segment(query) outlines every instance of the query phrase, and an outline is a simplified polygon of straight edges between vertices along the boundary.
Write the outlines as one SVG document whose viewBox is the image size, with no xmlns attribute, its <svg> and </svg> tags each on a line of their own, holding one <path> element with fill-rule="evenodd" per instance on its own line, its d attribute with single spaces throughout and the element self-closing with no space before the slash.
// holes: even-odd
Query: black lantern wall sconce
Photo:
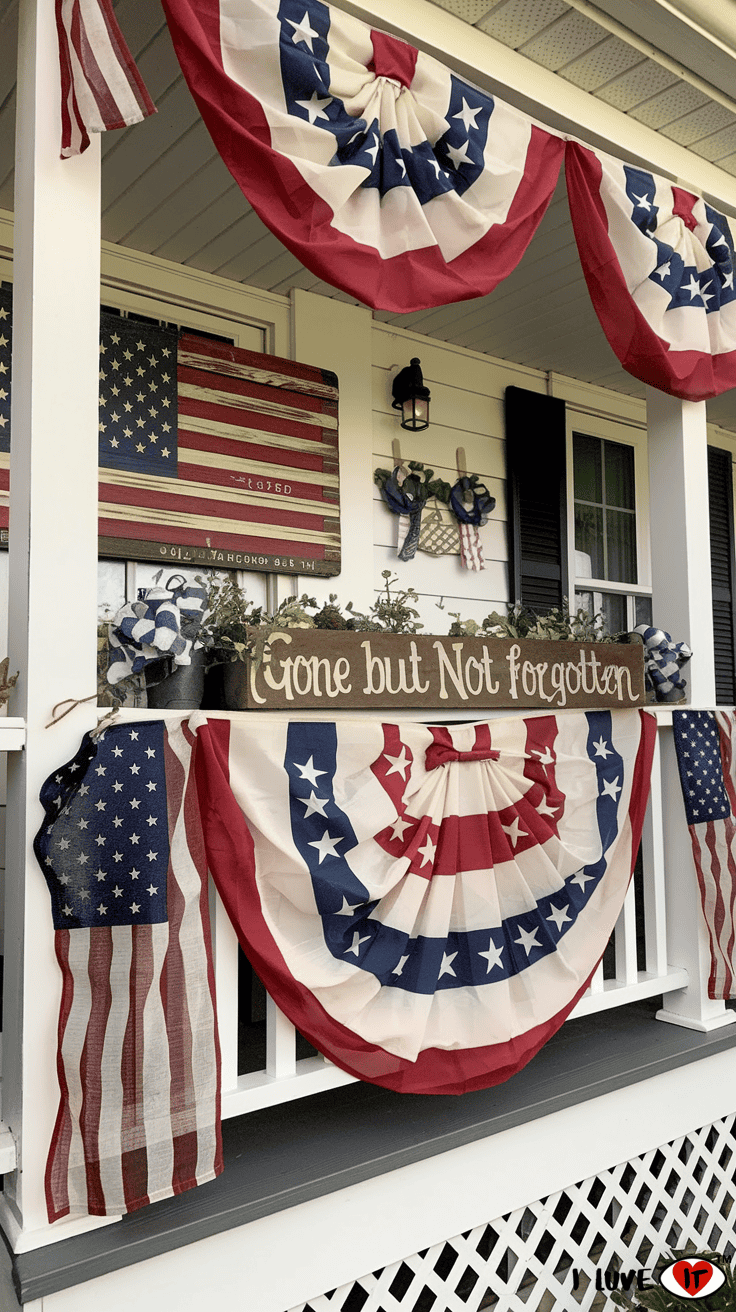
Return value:
<svg viewBox="0 0 736 1312">
<path fill-rule="evenodd" d="M 429 427 L 429 412 L 430 392 L 424 382 L 419 359 L 415 357 L 411 360 L 410 365 L 401 370 L 394 379 L 392 385 L 393 407 L 402 411 L 401 427 L 411 431 L 420 431 Z"/>
</svg>

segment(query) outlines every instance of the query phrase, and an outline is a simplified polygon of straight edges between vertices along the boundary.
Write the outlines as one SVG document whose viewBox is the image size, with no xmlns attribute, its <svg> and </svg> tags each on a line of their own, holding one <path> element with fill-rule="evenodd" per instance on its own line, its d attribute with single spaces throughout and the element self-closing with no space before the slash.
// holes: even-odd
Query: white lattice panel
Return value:
<svg viewBox="0 0 736 1312">
<path fill-rule="evenodd" d="M 311 1300 L 290 1312 L 438 1312 L 585 1312 L 610 1306 L 608 1295 L 595 1289 L 595 1271 L 653 1267 L 666 1250 L 692 1242 L 696 1247 L 718 1251 L 730 1261 L 736 1250 L 734 1160 L 736 1137 L 733 1115 L 603 1173 Z M 573 1267 L 579 1272 L 578 1289 L 573 1288 Z"/>
</svg>

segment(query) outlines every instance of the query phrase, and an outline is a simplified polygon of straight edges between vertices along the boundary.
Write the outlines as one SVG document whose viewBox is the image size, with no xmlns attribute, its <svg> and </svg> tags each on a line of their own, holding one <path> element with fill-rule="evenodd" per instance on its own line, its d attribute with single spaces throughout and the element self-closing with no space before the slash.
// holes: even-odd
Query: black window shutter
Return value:
<svg viewBox="0 0 736 1312">
<path fill-rule="evenodd" d="M 505 390 L 506 456 L 509 532 L 509 566 L 511 599 L 541 614 L 560 604 L 568 591 L 565 404 L 562 400 L 516 387 L 510 387 Z"/>
<path fill-rule="evenodd" d="M 718 703 L 731 706 L 736 702 L 736 671 L 735 656 L 736 638 L 733 591 L 734 587 L 734 518 L 731 452 L 708 446 L 709 513 L 715 659 L 716 697 Z"/>
</svg>

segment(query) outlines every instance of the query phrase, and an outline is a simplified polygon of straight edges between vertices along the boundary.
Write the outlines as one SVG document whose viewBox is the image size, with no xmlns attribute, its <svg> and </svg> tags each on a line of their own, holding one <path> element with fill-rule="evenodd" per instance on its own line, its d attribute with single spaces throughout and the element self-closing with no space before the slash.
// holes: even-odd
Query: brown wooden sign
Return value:
<svg viewBox="0 0 736 1312">
<path fill-rule="evenodd" d="M 444 709 L 545 708 L 553 712 L 568 708 L 612 708 L 639 707 L 645 704 L 643 646 L 555 641 L 441 637 L 291 629 L 280 629 L 273 632 L 267 654 L 258 668 L 238 662 L 225 667 L 229 709 L 302 710 Z"/>
</svg>

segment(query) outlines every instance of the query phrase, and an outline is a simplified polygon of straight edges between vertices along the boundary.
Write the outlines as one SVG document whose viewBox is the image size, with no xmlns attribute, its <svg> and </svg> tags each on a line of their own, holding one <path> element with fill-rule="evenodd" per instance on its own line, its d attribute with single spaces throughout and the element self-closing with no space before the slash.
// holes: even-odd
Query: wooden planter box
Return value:
<svg viewBox="0 0 736 1312">
<path fill-rule="evenodd" d="M 545 708 L 552 712 L 568 708 L 620 708 L 646 705 L 642 643 L 616 644 L 417 635 L 278 628 L 271 636 L 270 651 L 257 670 L 252 662 L 234 662 L 223 667 L 227 710 L 386 710 L 461 709 L 485 712 L 498 708 Z"/>
</svg>

